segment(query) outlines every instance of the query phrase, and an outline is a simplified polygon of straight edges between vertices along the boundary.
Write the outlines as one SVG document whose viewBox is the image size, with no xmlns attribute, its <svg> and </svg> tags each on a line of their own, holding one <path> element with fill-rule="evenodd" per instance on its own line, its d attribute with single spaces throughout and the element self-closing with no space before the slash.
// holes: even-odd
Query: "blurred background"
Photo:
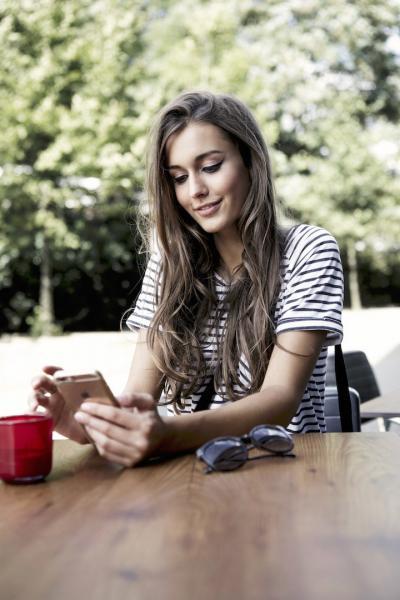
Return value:
<svg viewBox="0 0 400 600">
<path fill-rule="evenodd" d="M 133 302 L 140 287 L 143 262 L 137 225 L 137 209 L 143 198 L 144 159 L 148 130 L 158 109 L 182 90 L 198 88 L 235 94 L 250 106 L 271 148 L 277 195 L 293 219 L 323 226 L 338 238 L 346 275 L 346 308 L 358 311 L 370 307 L 397 307 L 400 302 L 400 10 L 396 0 L 4 0 L 0 1 L 0 332 L 8 347 L 15 334 L 37 338 L 67 332 L 118 332 L 121 316 Z M 391 335 L 398 338 L 399 311 L 392 309 Z"/>
</svg>

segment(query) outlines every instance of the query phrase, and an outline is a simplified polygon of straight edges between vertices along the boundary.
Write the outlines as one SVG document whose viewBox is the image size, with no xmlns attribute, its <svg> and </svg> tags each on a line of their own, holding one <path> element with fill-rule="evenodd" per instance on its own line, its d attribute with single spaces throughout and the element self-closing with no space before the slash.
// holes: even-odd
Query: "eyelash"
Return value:
<svg viewBox="0 0 400 600">
<path fill-rule="evenodd" d="M 221 166 L 223 162 L 223 160 L 219 162 L 202 168 L 202 172 L 203 171 L 207 173 L 214 173 L 218 171 Z M 173 180 L 175 184 L 180 185 L 184 183 L 186 181 L 187 175 L 182 175 L 177 177 L 173 177 Z"/>
</svg>

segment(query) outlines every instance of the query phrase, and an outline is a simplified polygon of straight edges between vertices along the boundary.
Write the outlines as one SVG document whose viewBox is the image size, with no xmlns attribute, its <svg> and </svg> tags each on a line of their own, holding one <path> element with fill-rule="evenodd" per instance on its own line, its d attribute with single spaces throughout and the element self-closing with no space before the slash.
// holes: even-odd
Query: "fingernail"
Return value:
<svg viewBox="0 0 400 600">
<path fill-rule="evenodd" d="M 81 421 L 85 420 L 86 417 L 87 416 L 80 412 L 76 412 L 74 416 L 74 417 L 77 421 Z"/>
<path fill-rule="evenodd" d="M 87 410 L 91 410 L 89 409 L 93 408 L 94 403 L 88 402 L 84 402 L 80 405 L 80 409 Z"/>
</svg>

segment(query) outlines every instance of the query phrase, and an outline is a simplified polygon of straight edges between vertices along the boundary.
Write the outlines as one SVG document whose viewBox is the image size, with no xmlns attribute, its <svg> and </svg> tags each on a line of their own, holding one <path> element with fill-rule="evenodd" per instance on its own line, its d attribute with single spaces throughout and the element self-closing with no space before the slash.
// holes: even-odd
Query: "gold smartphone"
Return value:
<svg viewBox="0 0 400 600">
<path fill-rule="evenodd" d="M 78 411 L 82 402 L 86 400 L 100 402 L 98 403 L 119 407 L 118 403 L 102 375 L 99 371 L 88 372 L 84 373 L 72 373 L 65 371 L 59 371 L 54 374 L 54 381 L 59 391 L 62 395 L 68 407 L 74 412 Z"/>
</svg>

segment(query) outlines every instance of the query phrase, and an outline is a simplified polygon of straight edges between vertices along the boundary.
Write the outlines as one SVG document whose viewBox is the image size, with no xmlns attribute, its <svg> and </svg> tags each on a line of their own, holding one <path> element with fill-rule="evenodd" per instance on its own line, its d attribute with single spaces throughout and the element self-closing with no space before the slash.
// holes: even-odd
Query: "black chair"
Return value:
<svg viewBox="0 0 400 600">
<path fill-rule="evenodd" d="M 336 386 L 327 386 L 325 389 L 325 417 L 327 432 L 342 432 L 338 399 L 338 394 Z M 360 397 L 357 391 L 349 386 L 349 393 L 351 405 L 351 409 L 352 431 L 357 432 L 361 432 L 360 405 Z"/>
<path fill-rule="evenodd" d="M 361 403 L 365 402 L 380 395 L 380 390 L 371 365 L 365 353 L 361 351 L 351 351 L 347 352 L 343 352 L 343 356 L 346 368 L 349 387 L 354 388 L 359 394 Z M 326 386 L 336 386 L 335 365 L 335 357 L 332 355 L 328 355 L 327 367 Z M 374 420 L 371 418 L 364 418 L 360 421 L 365 424 Z M 388 426 L 388 420 L 385 419 L 382 425 L 384 431 Z"/>
<path fill-rule="evenodd" d="M 354 351 L 350 352 L 344 352 L 343 355 L 346 368 L 349 387 L 354 388 L 359 394 L 361 403 L 371 399 L 380 395 L 379 387 L 372 368 L 365 353 L 361 351 Z M 335 359 L 333 355 L 328 355 L 327 367 L 326 386 L 336 386 L 335 367 Z"/>
</svg>

